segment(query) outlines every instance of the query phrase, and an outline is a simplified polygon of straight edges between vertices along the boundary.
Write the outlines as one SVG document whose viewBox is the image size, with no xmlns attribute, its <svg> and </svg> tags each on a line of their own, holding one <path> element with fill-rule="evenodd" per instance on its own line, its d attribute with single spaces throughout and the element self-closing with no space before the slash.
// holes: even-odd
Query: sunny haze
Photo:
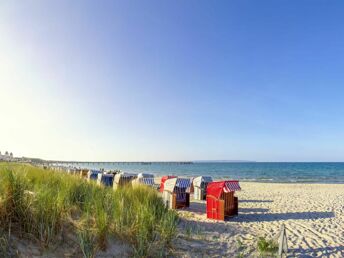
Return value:
<svg viewBox="0 0 344 258">
<path fill-rule="evenodd" d="M 0 1 L 0 88 L 1 104 L 0 151 L 13 151 L 15 155 L 65 160 L 114 161 L 207 160 L 304 161 L 343 161 L 344 146 L 343 93 L 344 42 L 343 11 L 344 3 L 336 1 L 67 1 Z"/>
</svg>

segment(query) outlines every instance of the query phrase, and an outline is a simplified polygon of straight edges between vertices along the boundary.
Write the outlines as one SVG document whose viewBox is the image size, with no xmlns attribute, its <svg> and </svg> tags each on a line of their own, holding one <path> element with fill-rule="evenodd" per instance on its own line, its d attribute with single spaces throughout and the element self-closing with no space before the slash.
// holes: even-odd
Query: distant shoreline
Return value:
<svg viewBox="0 0 344 258">
<path fill-rule="evenodd" d="M 295 184 L 315 184 L 317 183 L 344 184 L 344 163 L 319 163 L 281 162 L 279 163 L 275 162 L 271 163 L 263 162 L 201 162 L 197 163 L 187 162 L 83 162 L 79 162 L 71 163 L 65 162 L 61 163 L 55 162 L 44 165 L 51 165 L 75 167 L 89 169 L 120 170 L 124 172 L 135 173 L 150 173 L 156 176 L 173 175 L 183 177 L 194 177 L 202 175 L 210 176 L 215 180 L 220 180 L 229 179 L 245 182 L 288 183 Z"/>
</svg>

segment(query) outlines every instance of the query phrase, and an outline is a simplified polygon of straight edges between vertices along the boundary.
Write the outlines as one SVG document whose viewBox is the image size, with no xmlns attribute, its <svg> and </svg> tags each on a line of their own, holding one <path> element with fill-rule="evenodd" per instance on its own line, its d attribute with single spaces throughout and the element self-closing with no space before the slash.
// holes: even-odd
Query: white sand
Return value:
<svg viewBox="0 0 344 258">
<path fill-rule="evenodd" d="M 241 183 L 242 191 L 237 193 L 239 200 L 239 216 L 232 218 L 225 222 L 218 222 L 206 219 L 205 210 L 205 202 L 192 202 L 189 209 L 179 212 L 183 218 L 180 228 L 185 232 L 177 241 L 180 256 L 190 257 L 199 256 L 207 256 L 218 257 L 225 256 L 234 257 L 240 253 L 245 257 L 256 256 L 257 237 L 276 238 L 282 224 L 286 225 L 290 257 L 344 257 L 344 185 L 326 184 L 282 184 L 260 183 Z"/>
</svg>

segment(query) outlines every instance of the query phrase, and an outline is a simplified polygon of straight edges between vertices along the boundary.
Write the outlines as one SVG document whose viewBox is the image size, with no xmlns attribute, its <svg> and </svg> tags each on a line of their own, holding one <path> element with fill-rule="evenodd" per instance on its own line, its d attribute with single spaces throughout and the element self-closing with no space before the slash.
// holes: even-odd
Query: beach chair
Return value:
<svg viewBox="0 0 344 258">
<path fill-rule="evenodd" d="M 191 177 L 190 180 L 191 184 L 189 189 L 190 195 L 194 193 L 194 186 L 193 182 L 195 177 Z"/>
<path fill-rule="evenodd" d="M 190 203 L 190 193 L 186 191 L 190 186 L 191 184 L 190 179 L 182 178 L 170 178 L 165 181 L 164 184 L 163 196 L 163 200 L 166 206 L 171 209 L 176 209 L 189 207 Z"/>
<path fill-rule="evenodd" d="M 169 176 L 163 176 L 161 179 L 161 181 L 159 190 L 162 194 L 164 190 L 164 185 L 165 181 L 172 178 L 176 178 L 176 176 L 172 176 L 168 175 Z"/>
<path fill-rule="evenodd" d="M 207 189 L 207 185 L 214 180 L 209 176 L 200 176 L 193 179 L 194 193 L 194 199 L 197 200 L 206 200 Z"/>
<path fill-rule="evenodd" d="M 229 180 L 231 181 L 210 182 L 207 187 L 206 206 L 207 218 L 218 220 L 223 220 L 227 217 L 238 215 L 238 198 L 234 196 L 235 192 L 241 190 L 239 183 L 239 181 L 233 180 Z"/>
<path fill-rule="evenodd" d="M 113 189 L 118 189 L 120 187 L 127 186 L 131 186 L 131 181 L 135 179 L 137 176 L 136 174 L 126 173 L 120 172 L 122 173 L 117 174 L 114 176 Z"/>
<path fill-rule="evenodd" d="M 79 174 L 81 178 L 83 178 L 87 179 L 87 177 L 89 170 L 87 169 L 81 169 L 80 172 L 80 174 Z"/>
<path fill-rule="evenodd" d="M 110 174 L 104 173 L 99 173 L 97 176 L 97 184 L 100 185 L 106 186 L 108 187 L 112 187 L 113 185 L 114 175 L 109 173 Z"/>
<path fill-rule="evenodd" d="M 152 187 L 154 187 L 155 183 L 154 179 L 154 175 L 150 174 L 143 173 L 139 173 L 136 178 L 132 180 L 132 184 L 133 186 L 142 185 L 146 185 Z"/>
<path fill-rule="evenodd" d="M 89 170 L 87 175 L 87 179 L 88 181 L 92 180 L 97 181 L 98 177 L 98 173 L 99 174 L 103 173 L 101 171 L 93 170 Z"/>
</svg>

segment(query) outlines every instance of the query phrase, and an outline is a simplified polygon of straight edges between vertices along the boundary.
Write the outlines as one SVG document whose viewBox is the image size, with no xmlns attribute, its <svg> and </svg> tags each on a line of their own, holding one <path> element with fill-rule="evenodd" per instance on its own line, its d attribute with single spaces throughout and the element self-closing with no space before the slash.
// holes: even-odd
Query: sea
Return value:
<svg viewBox="0 0 344 258">
<path fill-rule="evenodd" d="M 69 163 L 63 165 L 92 169 L 105 169 L 107 170 L 118 169 L 124 172 L 137 173 L 149 173 L 157 176 L 170 175 L 189 177 L 193 177 L 201 175 L 208 175 L 213 177 L 213 179 L 233 179 L 243 181 L 263 182 L 290 183 L 344 183 L 344 162 L 253 162 L 84 162 L 78 163 Z"/>
</svg>

